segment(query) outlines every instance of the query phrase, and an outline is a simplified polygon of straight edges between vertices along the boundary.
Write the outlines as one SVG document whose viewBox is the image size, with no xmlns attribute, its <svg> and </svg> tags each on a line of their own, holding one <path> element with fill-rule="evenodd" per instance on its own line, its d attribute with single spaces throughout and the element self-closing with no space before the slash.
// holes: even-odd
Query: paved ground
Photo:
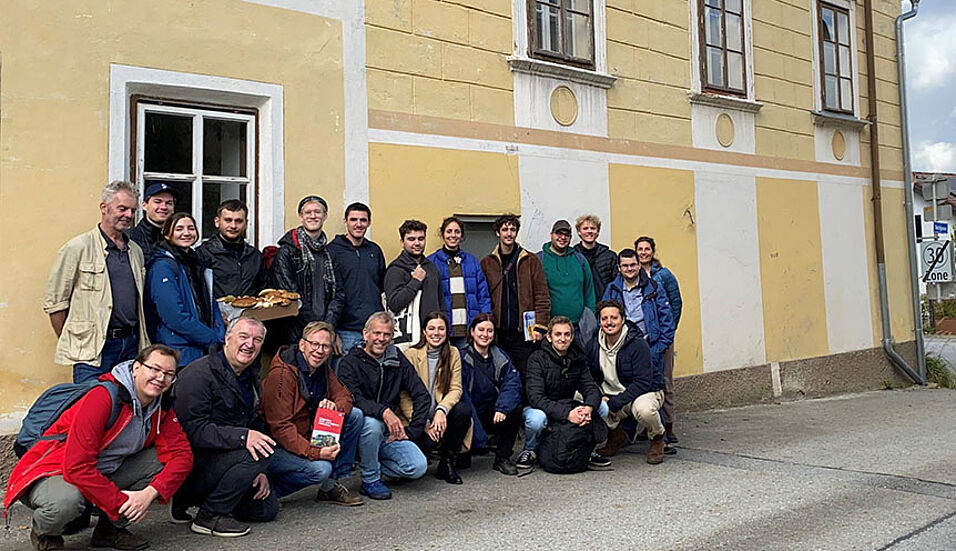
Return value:
<svg viewBox="0 0 956 551">
<path fill-rule="evenodd" d="M 425 480 L 393 487 L 395 498 L 353 509 L 313 504 L 309 490 L 286 499 L 277 522 L 256 527 L 252 535 L 229 542 L 190 534 L 186 528 L 164 522 L 166 509 L 157 507 L 136 531 L 151 539 L 153 550 L 227 549 L 231 550 L 360 549 L 696 549 L 707 550 L 828 549 L 895 550 L 956 549 L 956 391 L 913 389 L 683 415 L 678 427 L 682 450 L 658 467 L 644 463 L 645 446 L 637 445 L 615 459 L 615 471 L 559 476 L 538 472 L 521 479 L 503 477 L 490 470 L 490 457 L 478 458 L 461 486 L 450 486 L 428 475 Z M 29 511 L 17 505 L 8 533 L 0 537 L 1 550 L 28 549 Z M 74 548 L 83 548 L 90 531 L 67 540 Z"/>
<path fill-rule="evenodd" d="M 932 355 L 937 356 L 945 360 L 952 369 L 956 369 L 956 336 L 950 335 L 934 335 L 928 334 L 924 336 L 925 347 L 927 355 Z"/>
</svg>

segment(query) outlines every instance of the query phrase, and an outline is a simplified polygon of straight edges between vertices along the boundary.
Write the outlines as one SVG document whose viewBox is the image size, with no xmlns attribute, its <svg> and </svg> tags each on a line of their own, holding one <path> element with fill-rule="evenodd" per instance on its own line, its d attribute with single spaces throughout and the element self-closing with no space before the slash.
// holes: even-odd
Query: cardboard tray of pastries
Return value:
<svg viewBox="0 0 956 551">
<path fill-rule="evenodd" d="M 236 297 L 231 295 L 217 299 L 223 316 L 227 323 L 238 317 L 251 317 L 264 321 L 281 318 L 296 316 L 301 305 L 300 295 L 296 292 L 277 289 L 265 289 L 256 296 L 244 296 Z"/>
</svg>

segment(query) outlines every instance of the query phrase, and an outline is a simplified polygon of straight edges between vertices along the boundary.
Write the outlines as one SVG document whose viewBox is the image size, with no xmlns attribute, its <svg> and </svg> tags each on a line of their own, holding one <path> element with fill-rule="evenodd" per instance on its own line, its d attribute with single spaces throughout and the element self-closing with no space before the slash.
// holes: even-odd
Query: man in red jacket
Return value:
<svg viewBox="0 0 956 551">
<path fill-rule="evenodd" d="M 148 542 L 128 531 L 124 526 L 141 521 L 154 499 L 164 504 L 182 484 L 192 467 L 192 455 L 188 441 L 175 415 L 162 401 L 163 395 L 176 378 L 178 353 L 163 345 L 153 345 L 143 349 L 134 360 L 118 364 L 107 374 L 101 376 L 99 381 L 116 385 L 120 409 L 114 423 L 108 427 L 113 405 L 110 390 L 101 386 L 95 387 L 62 414 L 43 435 L 48 436 L 62 435 L 66 437 L 40 440 L 22 457 L 11 474 L 4 501 L 5 511 L 17 498 L 34 510 L 31 537 L 36 550 L 65 550 L 62 534 L 64 526 L 83 512 L 87 499 L 104 513 L 92 533 L 91 546 L 127 550 L 146 549 Z"/>
</svg>

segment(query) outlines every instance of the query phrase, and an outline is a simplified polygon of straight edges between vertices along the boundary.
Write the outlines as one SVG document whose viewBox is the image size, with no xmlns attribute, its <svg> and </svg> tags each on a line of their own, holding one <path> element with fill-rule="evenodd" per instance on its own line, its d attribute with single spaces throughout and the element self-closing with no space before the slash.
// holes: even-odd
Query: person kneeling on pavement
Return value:
<svg viewBox="0 0 956 551">
<path fill-rule="evenodd" d="M 171 509 L 171 520 L 176 523 L 191 523 L 191 531 L 201 534 L 223 537 L 236 537 L 248 534 L 251 530 L 245 522 L 265 522 L 273 520 L 278 512 L 278 500 L 271 488 L 266 474 L 275 441 L 264 433 L 265 425 L 259 413 L 259 403 L 262 392 L 256 363 L 266 332 L 262 322 L 253 318 L 240 317 L 230 322 L 226 332 L 224 346 L 184 367 L 179 381 L 172 391 L 175 410 L 192 446 L 194 457 L 194 468 L 187 481 L 175 497 Z M 186 511 L 192 505 L 200 507 L 194 519 Z"/>
<path fill-rule="evenodd" d="M 353 348 L 339 363 L 339 378 L 352 394 L 354 403 L 365 415 L 358 445 L 362 483 L 360 493 L 376 500 L 391 499 L 391 492 L 381 479 L 382 474 L 395 478 L 420 479 L 427 471 L 427 459 L 415 442 L 424 431 L 429 414 L 431 397 L 417 372 L 398 348 L 391 344 L 394 332 L 395 320 L 391 314 L 383 311 L 371 314 L 363 329 L 364 343 Z M 413 401 L 411 420 L 406 427 L 395 412 L 399 410 L 401 391 L 406 391 Z"/>
<path fill-rule="evenodd" d="M 630 417 L 636 420 L 641 427 L 646 428 L 650 444 L 646 462 L 659 465 L 663 460 L 665 431 L 659 412 L 662 405 L 664 384 L 662 374 L 652 363 L 650 349 L 638 327 L 625 319 L 624 305 L 615 299 L 599 302 L 596 308 L 599 317 L 601 329 L 598 336 L 588 346 L 588 358 L 591 372 L 603 395 L 603 402 L 600 414 L 605 418 L 610 431 L 607 444 L 597 453 L 608 456 L 614 455 L 630 439 L 620 424 L 623 419 Z"/>
<path fill-rule="evenodd" d="M 443 312 L 435 311 L 426 315 L 422 324 L 422 333 L 419 342 L 404 352 L 406 356 L 428 388 L 431 400 L 428 423 L 425 430 L 415 442 L 426 454 L 438 449 L 441 458 L 434 476 L 452 484 L 463 484 L 462 480 L 457 471 L 458 455 L 471 424 L 471 406 L 462 398 L 461 365 L 459 350 L 450 344 L 448 321 Z M 402 393 L 399 415 L 404 424 L 409 424 L 414 411 L 412 400 L 407 393 Z"/>
<path fill-rule="evenodd" d="M 530 407 L 543 411 L 547 417 L 547 428 L 539 448 L 539 461 L 546 471 L 560 473 L 580 472 L 587 469 L 604 470 L 612 465 L 607 457 L 594 452 L 594 444 L 606 440 L 607 430 L 605 422 L 595 422 L 592 415 L 601 408 L 602 400 L 601 391 L 590 375 L 584 353 L 574 338 L 572 322 L 566 316 L 557 316 L 550 319 L 546 342 L 528 358 L 526 392 Z"/>
<path fill-rule="evenodd" d="M 522 384 L 520 375 L 505 352 L 495 345 L 495 323 L 491 314 L 481 313 L 474 317 L 468 328 L 468 345 L 461 351 L 463 388 L 465 397 L 472 405 L 473 429 L 471 450 L 484 446 L 488 439 L 487 433 L 496 433 L 497 439 L 493 468 L 505 475 L 518 475 L 518 470 L 511 459 L 518 431 L 522 420 L 521 400 Z M 536 441 L 538 432 L 528 425 L 526 442 Z"/>
<path fill-rule="evenodd" d="M 319 321 L 306 324 L 297 348 L 284 346 L 273 358 L 268 374 L 263 381 L 262 412 L 270 432 L 278 445 L 270 460 L 268 474 L 272 489 L 280 498 L 312 485 L 320 485 L 315 500 L 350 506 L 363 505 L 362 499 L 352 494 L 338 480 L 350 476 L 359 436 L 365 418 L 360 409 L 352 407 L 352 397 L 333 372 L 329 361 L 335 341 L 335 330 L 329 323 Z M 332 446 L 318 447 L 312 445 L 311 436 L 317 408 L 336 410 L 345 414 L 339 442 Z"/>
<path fill-rule="evenodd" d="M 127 531 L 126 525 L 141 522 L 154 499 L 164 503 L 170 499 L 186 478 L 193 464 L 193 457 L 185 434 L 162 397 L 176 378 L 177 352 L 163 345 L 153 345 L 142 349 L 134 360 L 121 363 L 99 378 L 101 382 L 65 411 L 17 463 L 10 477 L 4 500 L 5 512 L 17 498 L 34 510 L 31 535 L 32 546 L 38 550 L 66 550 L 62 536 L 64 526 L 83 513 L 87 499 L 103 512 L 92 534 L 91 546 L 127 550 L 146 549 L 149 542 Z M 117 385 L 115 394 L 107 388 L 108 384 Z"/>
</svg>

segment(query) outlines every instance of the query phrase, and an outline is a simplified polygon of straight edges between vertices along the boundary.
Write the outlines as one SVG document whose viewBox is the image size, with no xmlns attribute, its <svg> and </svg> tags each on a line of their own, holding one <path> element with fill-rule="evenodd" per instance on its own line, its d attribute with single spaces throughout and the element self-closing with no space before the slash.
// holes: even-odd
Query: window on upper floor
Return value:
<svg viewBox="0 0 956 551">
<path fill-rule="evenodd" d="M 593 0 L 529 0 L 528 9 L 530 53 L 533 57 L 594 69 L 594 41 Z"/>
<path fill-rule="evenodd" d="M 818 29 L 819 53 L 821 61 L 820 77 L 822 104 L 823 110 L 852 114 L 854 105 L 853 94 L 852 41 L 849 10 L 831 4 L 820 2 L 818 6 Z"/>
<path fill-rule="evenodd" d="M 698 0 L 698 31 L 700 46 L 701 83 L 704 90 L 746 96 L 747 92 L 746 50 L 744 14 L 744 0 Z"/>
<path fill-rule="evenodd" d="M 201 239 L 215 234 L 214 220 L 219 204 L 225 200 L 238 199 L 249 205 L 249 240 L 255 242 L 256 174 L 256 111 L 214 107 L 134 97 L 132 117 L 136 148 L 135 164 L 132 168 L 135 181 L 142 191 L 154 183 L 165 183 L 177 190 L 176 211 L 191 212 L 199 227 Z"/>
</svg>

